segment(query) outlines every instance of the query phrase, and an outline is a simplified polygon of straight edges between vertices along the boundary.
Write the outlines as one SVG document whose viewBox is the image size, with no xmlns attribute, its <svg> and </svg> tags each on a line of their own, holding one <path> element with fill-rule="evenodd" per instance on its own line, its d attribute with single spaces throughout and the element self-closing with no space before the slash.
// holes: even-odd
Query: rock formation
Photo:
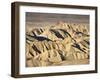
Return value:
<svg viewBox="0 0 100 80">
<path fill-rule="evenodd" d="M 46 27 L 39 28 L 33 27 L 33 29 L 32 30 L 28 32 L 26 30 L 26 53 L 25 51 L 26 57 L 26 66 L 29 67 L 33 67 L 46 66 L 61 65 L 65 65 L 84 64 L 88 64 L 89 62 L 89 30 L 85 24 L 78 24 L 66 23 L 60 22 L 55 25 Z"/>
</svg>

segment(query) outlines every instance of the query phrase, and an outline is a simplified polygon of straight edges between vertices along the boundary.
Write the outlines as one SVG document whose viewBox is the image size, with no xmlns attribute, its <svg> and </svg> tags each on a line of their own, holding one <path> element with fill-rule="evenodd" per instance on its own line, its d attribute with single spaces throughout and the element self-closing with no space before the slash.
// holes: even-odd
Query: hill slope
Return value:
<svg viewBox="0 0 100 80">
<path fill-rule="evenodd" d="M 60 65 L 66 65 L 83 64 L 88 64 L 89 62 L 89 31 L 86 25 L 84 24 L 75 24 L 65 23 L 62 23 L 52 26 L 36 28 L 32 27 L 34 28 L 32 30 L 28 32 L 26 31 L 26 62 L 26 66 L 29 67 L 47 66 Z"/>
</svg>

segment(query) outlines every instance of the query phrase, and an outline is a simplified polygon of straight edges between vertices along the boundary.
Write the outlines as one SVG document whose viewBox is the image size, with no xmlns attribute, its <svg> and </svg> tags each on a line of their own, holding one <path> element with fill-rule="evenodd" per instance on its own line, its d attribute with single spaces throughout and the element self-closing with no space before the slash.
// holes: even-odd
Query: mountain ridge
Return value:
<svg viewBox="0 0 100 80">
<path fill-rule="evenodd" d="M 51 66 L 57 63 L 58 64 L 64 61 L 69 61 L 70 64 L 70 61 L 75 60 L 89 60 L 89 31 L 86 26 L 87 25 L 77 24 L 61 23 L 63 22 L 59 23 L 55 25 L 49 27 L 37 28 L 32 27 L 34 28 L 29 32 L 26 31 L 26 49 L 27 47 L 26 52 L 26 65 L 27 67 L 31 67 L 35 66 L 33 67 L 46 66 Z M 90 62 L 88 61 L 85 62 L 89 62 L 87 63 L 85 64 L 88 64 Z"/>
</svg>

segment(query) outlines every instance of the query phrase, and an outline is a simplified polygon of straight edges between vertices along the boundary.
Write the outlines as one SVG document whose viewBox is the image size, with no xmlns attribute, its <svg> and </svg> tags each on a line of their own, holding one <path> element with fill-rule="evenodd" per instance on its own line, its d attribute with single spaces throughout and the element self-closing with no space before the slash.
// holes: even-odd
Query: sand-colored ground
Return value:
<svg viewBox="0 0 100 80">
<path fill-rule="evenodd" d="M 26 66 L 29 67 L 34 67 L 45 66 L 49 66 L 66 65 L 74 65 L 89 64 L 89 34 L 89 30 L 85 24 L 75 24 L 59 22 L 60 23 L 58 23 L 54 25 L 42 27 L 37 27 L 39 28 L 34 27 L 30 29 L 26 30 L 26 61 Z"/>
</svg>

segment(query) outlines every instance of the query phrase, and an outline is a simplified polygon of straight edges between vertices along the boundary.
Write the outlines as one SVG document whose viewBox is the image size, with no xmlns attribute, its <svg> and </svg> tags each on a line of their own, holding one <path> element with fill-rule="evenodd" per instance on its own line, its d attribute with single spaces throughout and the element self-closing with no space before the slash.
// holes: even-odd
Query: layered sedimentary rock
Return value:
<svg viewBox="0 0 100 80">
<path fill-rule="evenodd" d="M 89 62 L 89 30 L 87 26 L 88 25 L 78 24 L 61 23 L 56 25 L 46 27 L 38 28 L 34 28 L 31 31 L 27 32 L 26 33 L 26 64 L 27 67 L 34 67 L 45 66 L 62 65 L 79 64 L 88 64 Z"/>
</svg>

